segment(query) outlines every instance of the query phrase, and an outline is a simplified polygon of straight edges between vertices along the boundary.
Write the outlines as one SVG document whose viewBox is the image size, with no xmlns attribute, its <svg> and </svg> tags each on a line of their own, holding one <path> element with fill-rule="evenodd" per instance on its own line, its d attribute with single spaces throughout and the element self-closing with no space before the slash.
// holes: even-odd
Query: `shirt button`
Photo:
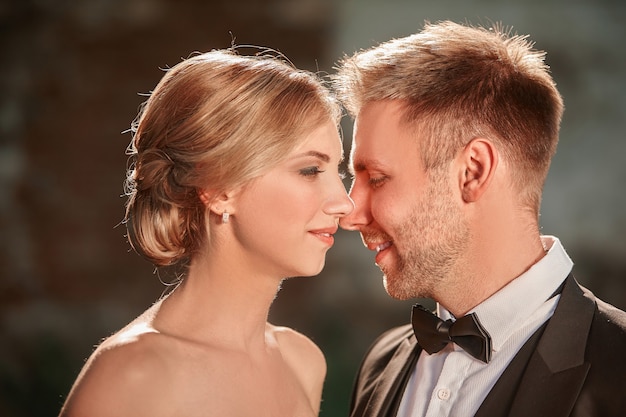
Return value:
<svg viewBox="0 0 626 417">
<path fill-rule="evenodd" d="M 437 397 L 441 400 L 447 401 L 450 397 L 450 390 L 448 389 L 442 388 L 437 391 Z"/>
</svg>

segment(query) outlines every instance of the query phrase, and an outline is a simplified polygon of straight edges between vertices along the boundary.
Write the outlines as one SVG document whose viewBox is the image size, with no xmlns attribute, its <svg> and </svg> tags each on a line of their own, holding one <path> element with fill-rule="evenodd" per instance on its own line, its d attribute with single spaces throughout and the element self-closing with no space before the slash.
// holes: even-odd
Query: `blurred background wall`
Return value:
<svg viewBox="0 0 626 417">
<path fill-rule="evenodd" d="M 85 359 L 99 340 L 127 323 L 159 297 L 164 288 L 151 266 L 130 251 L 124 239 L 122 186 L 127 161 L 124 152 L 131 135 L 124 134 L 145 96 L 163 75 L 161 68 L 174 65 L 192 52 L 228 47 L 232 43 L 268 46 L 285 53 L 298 67 L 329 73 L 337 57 L 420 29 L 424 21 L 451 20 L 485 24 L 498 20 L 521 34 L 529 33 L 539 49 L 548 50 L 548 61 L 566 104 L 560 145 L 546 187 L 541 220 L 544 233 L 559 236 L 575 262 L 577 278 L 605 300 L 626 309 L 626 209 L 626 50 L 626 3 L 618 0 L 527 0 L 523 2 L 483 0 L 434 1 L 382 0 L 5 0 L 0 6 L 0 416 L 55 416 Z M 326 353 L 329 368 L 321 416 L 346 416 L 353 375 L 367 346 L 385 327 L 408 322 L 410 302 L 392 301 L 383 290 L 379 272 L 357 235 L 340 231 L 335 248 L 330 251 L 325 271 L 318 277 L 287 280 L 271 312 L 272 322 L 291 326 L 310 336 Z M 349 119 L 343 124 L 347 151 L 351 134 Z"/>
</svg>

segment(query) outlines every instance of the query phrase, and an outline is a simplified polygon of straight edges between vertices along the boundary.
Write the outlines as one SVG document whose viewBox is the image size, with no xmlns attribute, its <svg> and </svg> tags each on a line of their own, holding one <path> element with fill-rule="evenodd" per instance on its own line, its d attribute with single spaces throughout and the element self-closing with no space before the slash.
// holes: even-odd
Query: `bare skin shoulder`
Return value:
<svg viewBox="0 0 626 417">
<path fill-rule="evenodd" d="M 90 416 L 95 417 L 135 415 L 161 415 L 162 405 L 157 393 L 168 390 L 167 376 L 171 371 L 170 359 L 167 358 L 164 337 L 144 323 L 134 323 L 107 339 L 91 355 L 76 381 L 60 416 Z"/>
<path fill-rule="evenodd" d="M 316 414 L 319 412 L 319 406 L 321 399 L 323 383 L 326 375 L 326 371 L 327 367 L 325 357 L 319 347 L 306 336 L 288 327 L 274 326 L 268 325 L 278 344 L 282 355 L 286 363 L 300 382 L 307 395 Z"/>
<path fill-rule="evenodd" d="M 98 417 L 149 416 L 153 417 L 183 415 L 191 417 L 198 416 L 254 415 L 311 417 L 318 414 L 323 380 L 326 372 L 325 358 L 318 347 L 304 335 L 287 328 L 266 325 L 267 355 L 259 357 L 251 355 L 244 351 L 221 346 L 203 344 L 158 332 L 148 322 L 139 319 L 104 341 L 91 355 L 76 382 L 61 413 L 60 417 Z M 243 402 L 242 393 L 247 393 Z"/>
</svg>

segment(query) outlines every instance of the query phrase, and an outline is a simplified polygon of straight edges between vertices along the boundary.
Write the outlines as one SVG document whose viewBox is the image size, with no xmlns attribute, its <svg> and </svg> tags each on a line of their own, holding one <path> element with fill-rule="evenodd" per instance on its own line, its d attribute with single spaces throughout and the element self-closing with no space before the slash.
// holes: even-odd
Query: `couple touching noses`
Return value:
<svg viewBox="0 0 626 417">
<path fill-rule="evenodd" d="M 393 40 L 342 59 L 332 80 L 336 95 L 355 121 L 350 163 L 353 179 L 348 197 L 339 176 L 342 148 L 337 128 L 341 112 L 338 103 L 317 76 L 266 56 L 243 57 L 232 50 L 214 51 L 189 58 L 168 71 L 141 110 L 133 129 L 126 219 L 131 245 L 157 266 L 178 265 L 184 272 L 178 285 L 133 322 L 101 343 L 85 364 L 60 413 L 66 416 L 317 416 L 327 367 L 322 353 L 305 335 L 267 322 L 269 308 L 283 278 L 319 274 L 338 226 L 359 232 L 383 273 L 385 290 L 396 299 L 430 297 L 438 303 L 435 314 L 415 305 L 411 324 L 386 332 L 370 347 L 357 374 L 350 409 L 351 416 L 619 416 L 626 411 L 623 382 L 626 342 L 626 314 L 594 297 L 572 275 L 573 263 L 556 237 L 541 235 L 538 220 L 542 189 L 558 139 L 563 103 L 540 52 L 525 37 L 514 36 L 500 27 L 485 28 L 442 22 L 425 26 L 421 33 Z"/>
</svg>

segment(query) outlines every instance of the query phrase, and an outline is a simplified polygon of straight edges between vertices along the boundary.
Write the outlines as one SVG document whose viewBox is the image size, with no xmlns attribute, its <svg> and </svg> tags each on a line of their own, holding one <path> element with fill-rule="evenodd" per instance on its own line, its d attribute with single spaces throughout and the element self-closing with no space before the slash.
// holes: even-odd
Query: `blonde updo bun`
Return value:
<svg viewBox="0 0 626 417">
<path fill-rule="evenodd" d="M 340 108 L 317 76 L 309 72 L 296 69 L 282 59 L 272 56 L 240 56 L 233 50 L 217 50 L 190 57 L 168 70 L 140 111 L 132 126 L 133 137 L 129 146 L 130 163 L 125 186 L 128 198 L 125 220 L 128 230 L 128 239 L 134 249 L 158 266 L 171 265 L 190 258 L 207 237 L 206 206 L 200 201 L 198 190 L 213 189 L 216 194 L 246 183 L 274 166 L 297 145 L 299 140 L 317 125 L 329 120 L 339 123 Z"/>
</svg>

